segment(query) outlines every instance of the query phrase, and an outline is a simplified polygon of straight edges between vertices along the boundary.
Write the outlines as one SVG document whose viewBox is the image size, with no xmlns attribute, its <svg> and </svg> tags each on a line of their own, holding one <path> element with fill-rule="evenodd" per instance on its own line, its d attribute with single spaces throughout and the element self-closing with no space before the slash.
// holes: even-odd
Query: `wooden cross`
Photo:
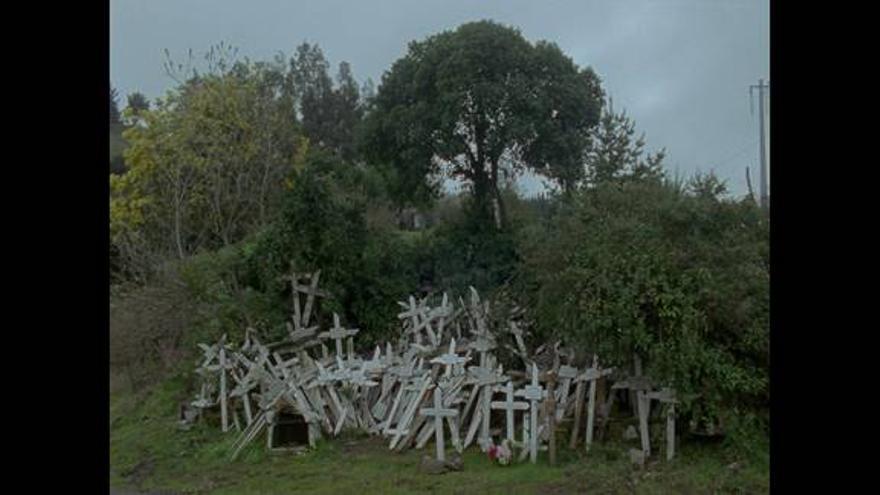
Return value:
<svg viewBox="0 0 880 495">
<path fill-rule="evenodd" d="M 627 389 L 635 393 L 636 397 L 636 408 L 639 421 L 639 426 L 642 450 L 647 458 L 650 456 L 650 441 L 648 427 L 648 421 L 650 410 L 650 400 L 646 398 L 646 392 L 650 391 L 652 387 L 651 380 L 647 377 L 641 375 L 641 361 L 637 359 L 636 376 L 632 376 L 620 382 L 615 383 L 612 387 L 612 390 L 623 389 Z"/>
<path fill-rule="evenodd" d="M 415 344 L 422 344 L 421 335 L 421 331 L 424 329 L 428 336 L 430 343 L 434 348 L 441 342 L 433 331 L 430 324 L 433 317 L 432 312 L 427 308 L 426 299 L 420 300 L 417 306 L 414 296 L 409 296 L 409 304 L 398 302 L 398 304 L 407 310 L 397 315 L 399 319 L 410 318 L 410 327 L 406 332 L 414 334 Z"/>
<path fill-rule="evenodd" d="M 297 342 L 311 338 L 315 336 L 318 328 L 318 326 L 314 326 L 307 328 L 296 328 L 289 322 L 285 322 L 292 342 Z"/>
<path fill-rule="evenodd" d="M 477 339 L 469 344 L 468 348 L 477 352 L 480 354 L 480 366 L 483 367 L 487 366 L 486 360 L 487 358 L 488 352 L 496 348 L 494 341 L 489 337 L 482 335 L 478 335 Z"/>
<path fill-rule="evenodd" d="M 587 406 L 587 421 L 585 437 L 585 448 L 589 452 L 593 438 L 593 428 L 596 406 L 596 390 L 597 380 L 602 377 L 612 373 L 614 369 L 599 369 L 598 356 L 594 355 L 593 358 L 592 367 L 585 370 L 584 373 L 574 378 L 577 385 L 575 422 L 570 443 L 571 448 L 576 448 L 578 430 L 583 404 L 584 387 L 589 382 L 589 392 Z"/>
<path fill-rule="evenodd" d="M 557 376 L 555 372 L 550 372 L 547 381 L 547 399 L 545 403 L 547 423 L 547 431 L 549 435 L 548 444 L 550 463 L 551 467 L 556 465 L 556 445 L 555 441 L 556 415 L 556 399 L 554 390 Z"/>
<path fill-rule="evenodd" d="M 462 365 L 471 359 L 468 357 L 462 357 L 457 355 L 455 349 L 455 339 L 453 338 L 450 342 L 448 353 L 442 355 L 430 360 L 431 364 L 440 364 L 445 366 L 444 376 L 448 377 L 451 376 L 453 367 L 457 365 Z"/>
<path fill-rule="evenodd" d="M 334 313 L 333 315 L 334 319 L 334 327 L 328 332 L 321 333 L 318 337 L 324 339 L 329 338 L 335 340 L 336 350 L 336 356 L 340 357 L 343 355 L 342 340 L 348 337 L 352 337 L 358 333 L 359 329 L 345 329 L 341 327 L 338 314 Z"/>
<path fill-rule="evenodd" d="M 462 375 L 450 379 L 438 381 L 438 386 L 443 389 L 443 403 L 445 407 L 453 406 L 459 402 L 458 393 L 465 381 L 466 377 Z M 449 427 L 453 444 L 457 451 L 461 452 L 463 448 L 459 434 L 458 423 L 451 417 L 446 417 L 447 422 Z M 427 442 L 434 432 L 434 426 L 426 422 L 417 437 L 416 448 L 421 449 Z"/>
<path fill-rule="evenodd" d="M 515 394 L 523 397 L 530 402 L 530 428 L 529 445 L 530 461 L 536 464 L 537 456 L 538 424 L 538 401 L 542 400 L 545 394 L 545 390 L 539 385 L 537 364 L 532 363 L 532 377 L 531 384 L 526 386 Z"/>
<path fill-rule="evenodd" d="M 512 381 L 508 381 L 505 386 L 496 388 L 496 390 L 505 392 L 506 396 L 506 400 L 502 402 L 491 402 L 491 409 L 502 409 L 506 411 L 506 421 L 507 439 L 513 442 L 515 441 L 514 428 L 515 424 L 514 417 L 514 410 L 528 410 L 530 406 L 527 402 L 520 402 L 514 401 L 514 389 Z"/>
<path fill-rule="evenodd" d="M 437 343 L 442 342 L 443 338 L 443 333 L 446 321 L 448 317 L 452 316 L 452 306 L 448 305 L 448 296 L 444 291 L 443 295 L 441 305 L 433 310 L 431 313 L 431 318 L 438 318 L 437 335 Z"/>
<path fill-rule="evenodd" d="M 298 277 L 295 272 L 291 278 L 291 284 L 294 296 L 295 324 L 298 328 L 308 325 L 313 305 L 316 297 L 329 297 L 329 294 L 325 291 L 317 289 L 320 273 L 320 269 L 310 275 L 305 273 L 305 276 L 310 278 L 310 285 L 299 285 Z M 307 298 L 301 319 L 299 313 L 299 293 L 305 293 Z"/>
<path fill-rule="evenodd" d="M 470 377 L 469 382 L 474 385 L 473 394 L 481 394 L 479 403 L 480 407 L 474 417 L 465 442 L 465 446 L 469 445 L 473 438 L 476 431 L 478 418 L 480 427 L 480 444 L 487 444 L 490 440 L 490 416 L 492 393 L 495 385 L 504 381 L 505 379 L 501 372 L 489 368 L 473 366 L 467 369 Z"/>
<path fill-rule="evenodd" d="M 516 352 L 520 357 L 525 358 L 527 355 L 527 350 L 526 350 L 523 338 L 523 330 L 519 328 L 515 321 L 511 320 L 509 323 L 509 332 L 514 336 L 517 347 Z"/>
<path fill-rule="evenodd" d="M 434 417 L 434 424 L 437 459 L 442 462 L 445 461 L 445 450 L 443 430 L 443 417 L 455 417 L 459 412 L 454 408 L 442 408 L 442 390 L 439 386 L 435 386 L 433 396 L 434 408 L 424 408 L 420 411 L 422 415 Z"/>
<path fill-rule="evenodd" d="M 558 378 L 561 379 L 561 384 L 556 393 L 559 404 L 556 415 L 556 421 L 558 422 L 562 420 L 568 408 L 568 403 L 570 387 L 573 380 L 577 375 L 578 369 L 567 365 L 562 365 L 558 371 Z"/>
<path fill-rule="evenodd" d="M 675 391 L 670 388 L 664 388 L 659 391 L 647 393 L 645 397 L 649 400 L 657 400 L 668 405 L 666 413 L 666 457 L 667 461 L 671 461 L 674 456 L 675 446 L 675 404 L 678 402 L 675 397 Z"/>
</svg>

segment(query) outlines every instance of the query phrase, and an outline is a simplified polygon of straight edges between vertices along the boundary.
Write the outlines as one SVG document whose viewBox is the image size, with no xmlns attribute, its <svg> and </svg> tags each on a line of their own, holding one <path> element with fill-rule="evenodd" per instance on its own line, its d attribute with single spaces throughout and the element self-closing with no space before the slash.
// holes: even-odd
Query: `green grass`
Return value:
<svg viewBox="0 0 880 495">
<path fill-rule="evenodd" d="M 111 486 L 118 489 L 159 490 L 186 493 L 248 494 L 273 493 L 497 493 L 508 494 L 531 493 L 769 493 L 769 468 L 764 460 L 737 459 L 729 450 L 717 445 L 698 445 L 684 441 L 673 463 L 655 462 L 642 471 L 631 468 L 626 452 L 632 445 L 617 443 L 597 444 L 589 456 L 567 449 L 567 442 L 561 440 L 557 466 L 549 467 L 545 452 L 540 454 L 538 464 L 522 463 L 504 467 L 494 465 L 474 447 L 464 453 L 464 471 L 435 475 L 420 474 L 418 468 L 422 455 L 434 453 L 431 443 L 425 449 L 396 453 L 389 451 L 385 439 L 351 434 L 320 442 L 316 449 L 301 455 L 268 453 L 265 448 L 265 435 L 259 437 L 234 461 L 228 461 L 230 446 L 238 433 L 223 434 L 216 425 L 200 424 L 188 431 L 178 431 L 175 426 L 178 402 L 186 399 L 182 379 L 174 379 L 139 394 L 118 393 L 111 396 L 110 413 Z M 727 466 L 738 460 L 742 468 L 734 469 Z"/>
</svg>

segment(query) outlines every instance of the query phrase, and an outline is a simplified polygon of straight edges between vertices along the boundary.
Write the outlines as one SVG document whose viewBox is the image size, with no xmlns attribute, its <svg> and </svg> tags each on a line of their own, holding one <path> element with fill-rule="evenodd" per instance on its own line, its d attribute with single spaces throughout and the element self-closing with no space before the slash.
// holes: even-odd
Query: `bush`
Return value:
<svg viewBox="0 0 880 495">
<path fill-rule="evenodd" d="M 297 272 L 321 271 L 320 286 L 333 296 L 319 301 L 321 324 L 326 327 L 332 324 L 331 312 L 337 312 L 345 325 L 361 328 L 358 345 L 370 344 L 389 334 L 389 330 L 396 327 L 397 300 L 404 299 L 416 286 L 418 280 L 415 270 L 416 241 L 390 227 L 389 215 L 375 210 L 383 208 L 381 186 L 369 172 L 322 152 L 312 152 L 306 157 L 304 168 L 293 177 L 291 189 L 285 195 L 280 219 L 259 235 L 253 247 L 245 255 L 247 285 L 259 292 L 274 295 L 282 306 L 286 306 L 288 314 L 292 312 L 289 284 L 284 277 L 290 273 L 292 262 Z"/>
<path fill-rule="evenodd" d="M 766 221 L 752 203 L 719 199 L 720 190 L 700 188 L 700 194 L 686 194 L 682 188 L 666 183 L 633 182 L 580 191 L 548 224 L 533 226 L 521 234 L 524 261 L 520 281 L 540 337 L 559 337 L 589 353 L 595 352 L 604 358 L 606 366 L 629 367 L 635 352 L 643 357 L 646 373 L 686 394 L 700 394 L 699 401 L 683 404 L 683 412 L 714 417 L 736 406 L 755 410 L 769 403 L 769 234 Z"/>
</svg>

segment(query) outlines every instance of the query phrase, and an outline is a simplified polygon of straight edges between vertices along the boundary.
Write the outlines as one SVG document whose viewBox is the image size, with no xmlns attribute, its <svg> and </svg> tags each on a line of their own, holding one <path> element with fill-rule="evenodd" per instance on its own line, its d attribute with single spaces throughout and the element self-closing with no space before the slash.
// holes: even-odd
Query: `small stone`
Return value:
<svg viewBox="0 0 880 495">
<path fill-rule="evenodd" d="M 630 449 L 629 452 L 630 461 L 639 468 L 643 468 L 645 464 L 645 455 L 643 450 L 637 449 Z"/>
<path fill-rule="evenodd" d="M 639 438 L 639 435 L 636 429 L 633 425 L 630 425 L 625 431 L 623 435 L 624 440 L 634 440 Z"/>
<path fill-rule="evenodd" d="M 445 466 L 448 469 L 454 471 L 459 471 L 463 470 L 463 460 L 461 456 L 457 454 L 454 454 L 446 461 Z"/>
<path fill-rule="evenodd" d="M 442 474 L 447 471 L 447 467 L 445 462 L 437 460 L 430 456 L 424 455 L 420 464 L 419 469 L 422 473 L 429 474 Z"/>
</svg>

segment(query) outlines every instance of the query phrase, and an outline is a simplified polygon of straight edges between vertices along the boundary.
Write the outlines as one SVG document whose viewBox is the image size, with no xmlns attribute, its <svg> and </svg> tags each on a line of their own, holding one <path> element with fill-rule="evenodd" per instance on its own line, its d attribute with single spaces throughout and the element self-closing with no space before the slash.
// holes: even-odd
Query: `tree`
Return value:
<svg viewBox="0 0 880 495">
<path fill-rule="evenodd" d="M 662 161 L 665 156 L 665 151 L 661 150 L 656 153 L 650 153 L 643 157 L 645 141 L 644 134 L 636 137 L 634 121 L 626 115 L 625 111 L 614 113 L 613 102 L 609 99 L 608 108 L 603 111 L 599 125 L 591 132 L 592 145 L 586 159 L 586 177 L 588 185 L 596 185 L 604 182 L 649 179 L 658 179 L 663 176 Z"/>
<path fill-rule="evenodd" d="M 129 259 L 136 258 L 149 265 L 164 257 L 185 258 L 201 249 L 213 249 L 233 244 L 271 220 L 290 172 L 300 137 L 289 94 L 284 87 L 283 66 L 239 62 L 222 71 L 194 77 L 158 101 L 155 109 L 141 111 L 139 125 L 131 126 L 124 134 L 130 146 L 125 155 L 129 170 L 124 176 L 111 176 L 111 235 Z"/>
<path fill-rule="evenodd" d="M 109 95 L 109 122 L 112 124 L 120 122 L 120 114 L 117 101 L 118 95 L 117 91 L 111 84 Z"/>
<path fill-rule="evenodd" d="M 494 218 L 496 228 L 503 226 L 503 208 L 499 185 L 500 174 L 516 175 L 527 168 L 558 183 L 569 190 L 583 174 L 583 158 L 589 144 L 589 130 L 597 123 L 602 105 L 602 92 L 598 78 L 591 69 L 581 69 L 554 44 L 542 41 L 531 45 L 517 30 L 489 21 L 462 24 L 456 31 L 447 31 L 410 44 L 408 54 L 396 61 L 383 78 L 365 127 L 364 148 L 370 160 L 380 166 L 389 166 L 401 202 L 426 202 L 436 193 L 442 174 L 459 179 L 470 185 L 479 216 Z"/>
<path fill-rule="evenodd" d="M 297 93 L 298 105 L 305 133 L 313 144 L 320 148 L 330 151 L 347 160 L 353 159 L 355 155 L 355 131 L 363 115 L 358 86 L 352 74 L 350 65 L 346 62 L 340 62 L 335 87 L 329 75 L 329 65 L 319 46 L 303 43 L 297 49 L 296 56 L 290 62 L 293 83 Z"/>
<path fill-rule="evenodd" d="M 141 92 L 135 92 L 128 95 L 127 100 L 127 108 L 131 109 L 132 113 L 136 115 L 141 112 L 149 109 L 150 106 L 149 101 Z"/>
</svg>

